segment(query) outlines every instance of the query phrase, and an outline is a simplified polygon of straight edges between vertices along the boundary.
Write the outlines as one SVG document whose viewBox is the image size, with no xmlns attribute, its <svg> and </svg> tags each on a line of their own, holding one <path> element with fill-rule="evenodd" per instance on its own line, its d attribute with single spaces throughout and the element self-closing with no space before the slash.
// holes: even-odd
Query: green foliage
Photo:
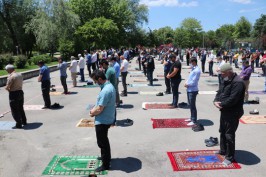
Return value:
<svg viewBox="0 0 266 177">
<path fill-rule="evenodd" d="M 25 68 L 25 67 L 27 63 L 27 57 L 24 55 L 17 55 L 19 56 L 14 56 L 15 60 L 15 62 L 16 68 L 21 69 Z"/>
<path fill-rule="evenodd" d="M 33 64 L 37 65 L 40 60 L 42 60 L 46 63 L 50 63 L 52 61 L 52 57 L 46 54 L 42 54 L 44 55 L 39 55 L 31 57 L 30 60 L 31 60 Z"/>
<path fill-rule="evenodd" d="M 154 30 L 154 33 L 157 38 L 157 39 L 161 46 L 163 44 L 168 44 L 173 42 L 174 37 L 174 33 L 172 28 L 168 26 L 167 27 L 161 28 L 157 30 Z"/>
<path fill-rule="evenodd" d="M 234 34 L 236 30 L 235 31 L 235 26 L 231 24 L 225 24 L 227 25 L 223 25 L 218 29 L 216 31 L 216 35 L 220 43 L 219 45 L 226 48 L 230 49 L 233 48 L 235 40 L 234 35 Z"/>
<path fill-rule="evenodd" d="M 266 48 L 266 15 L 262 14 L 260 18 L 257 19 L 254 25 L 254 28 L 252 32 L 252 36 L 256 39 L 255 44 L 256 47 L 259 48 Z"/>
<path fill-rule="evenodd" d="M 242 16 L 235 25 L 235 29 L 234 36 L 236 39 L 241 39 L 245 38 L 250 37 L 252 26 L 252 25 L 246 18 Z"/>
<path fill-rule="evenodd" d="M 92 43 L 92 46 L 98 48 L 104 48 L 110 45 L 111 45 L 112 41 L 113 38 L 117 36 L 118 32 L 118 28 L 116 24 L 116 23 L 113 22 L 113 20 L 107 19 L 103 17 L 99 17 L 101 18 L 96 18 L 90 21 L 91 22 L 86 22 L 83 26 L 79 27 L 77 31 L 76 32 L 77 35 L 80 35 L 85 39 L 91 43 Z"/>
<path fill-rule="evenodd" d="M 71 54 L 74 53 L 74 42 L 67 40 L 63 40 L 62 38 L 59 42 L 59 50 L 62 55 L 63 60 L 66 61 L 70 58 Z"/>
<path fill-rule="evenodd" d="M 12 55 L 13 54 L 7 53 L 5 54 L 1 54 L 0 57 L 0 69 L 2 69 L 8 64 L 14 64 L 15 59 L 14 58 Z"/>
</svg>

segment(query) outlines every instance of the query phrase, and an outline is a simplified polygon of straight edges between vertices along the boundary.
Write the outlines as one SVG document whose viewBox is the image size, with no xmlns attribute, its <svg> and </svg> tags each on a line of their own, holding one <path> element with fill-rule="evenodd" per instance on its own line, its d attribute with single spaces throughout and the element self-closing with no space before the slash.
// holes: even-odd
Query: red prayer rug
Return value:
<svg viewBox="0 0 266 177">
<path fill-rule="evenodd" d="M 168 109 L 177 109 L 173 107 L 170 103 L 162 102 L 144 102 L 143 104 L 142 102 L 142 107 L 144 110 L 148 110 L 152 109 L 154 110 L 158 109 L 156 110 L 165 109 L 163 110 Z"/>
<path fill-rule="evenodd" d="M 185 122 L 186 119 L 182 118 L 182 119 L 155 119 L 152 118 L 151 120 L 153 121 L 153 126 L 154 130 L 156 128 L 191 128 L 191 126 L 187 126 L 188 122 Z"/>
<path fill-rule="evenodd" d="M 167 153 L 172 165 L 174 171 L 184 171 L 199 170 L 228 169 L 240 169 L 241 167 L 237 162 L 233 162 L 233 163 L 229 165 L 225 165 L 221 163 L 224 161 L 224 156 L 219 155 L 214 153 L 218 151 L 216 150 L 199 150 L 197 151 L 187 151 L 167 152 Z"/>
</svg>

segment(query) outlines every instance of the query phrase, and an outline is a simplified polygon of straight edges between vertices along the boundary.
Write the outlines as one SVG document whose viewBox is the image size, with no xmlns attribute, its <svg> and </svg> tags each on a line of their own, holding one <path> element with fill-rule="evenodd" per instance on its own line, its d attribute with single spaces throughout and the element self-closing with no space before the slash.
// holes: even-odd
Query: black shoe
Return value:
<svg viewBox="0 0 266 177">
<path fill-rule="evenodd" d="M 22 126 L 21 125 L 17 125 L 13 127 L 11 128 L 13 129 L 22 129 Z"/>
<path fill-rule="evenodd" d="M 160 92 L 155 95 L 157 96 L 163 96 L 163 92 Z"/>
<path fill-rule="evenodd" d="M 41 108 L 43 109 L 50 109 L 50 106 L 45 106 L 43 107 Z"/>
<path fill-rule="evenodd" d="M 225 152 L 223 152 L 220 150 L 214 153 L 217 154 L 224 156 L 225 154 Z"/>
<path fill-rule="evenodd" d="M 170 91 L 166 91 L 163 93 L 167 94 L 171 94 L 171 92 Z"/>
<path fill-rule="evenodd" d="M 98 157 L 97 160 L 102 160 L 102 157 Z"/>
<path fill-rule="evenodd" d="M 119 96 L 124 97 L 128 96 L 126 95 L 128 94 L 122 94 Z"/>
<path fill-rule="evenodd" d="M 28 124 L 29 123 L 25 122 L 21 124 L 24 125 L 24 126 Z"/>
<path fill-rule="evenodd" d="M 107 168 L 103 166 L 98 167 L 96 170 L 95 168 L 95 172 L 101 172 L 107 170 L 109 170 L 109 167 Z"/>
</svg>

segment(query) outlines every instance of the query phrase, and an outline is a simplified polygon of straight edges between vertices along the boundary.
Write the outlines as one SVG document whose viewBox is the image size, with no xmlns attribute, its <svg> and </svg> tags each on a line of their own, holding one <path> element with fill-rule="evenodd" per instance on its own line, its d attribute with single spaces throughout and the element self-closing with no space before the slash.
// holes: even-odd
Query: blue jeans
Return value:
<svg viewBox="0 0 266 177">
<path fill-rule="evenodd" d="M 193 123 L 197 122 L 197 114 L 196 103 L 196 99 L 198 92 L 199 91 L 194 91 L 196 92 L 187 92 L 187 96 L 189 105 L 190 105 L 191 117 L 192 122 L 195 122 Z"/>
<path fill-rule="evenodd" d="M 181 78 L 179 79 L 172 79 L 171 77 L 171 83 L 172 89 L 173 99 L 172 104 L 175 108 L 176 107 L 178 106 L 179 94 L 179 85 L 181 82 Z"/>
</svg>

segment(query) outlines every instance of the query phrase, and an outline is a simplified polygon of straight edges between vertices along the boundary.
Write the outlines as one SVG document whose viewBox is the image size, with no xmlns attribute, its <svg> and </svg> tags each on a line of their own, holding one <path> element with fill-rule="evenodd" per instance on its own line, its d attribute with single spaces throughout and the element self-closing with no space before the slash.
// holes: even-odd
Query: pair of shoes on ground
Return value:
<svg viewBox="0 0 266 177">
<path fill-rule="evenodd" d="M 163 92 L 160 92 L 155 95 L 157 96 L 163 96 L 164 95 Z"/>
<path fill-rule="evenodd" d="M 203 131 L 204 130 L 204 126 L 202 124 L 195 122 L 197 123 L 194 123 L 193 127 L 192 125 L 192 130 L 195 132 Z M 191 122 L 190 121 L 190 123 L 191 123 Z"/>
<path fill-rule="evenodd" d="M 217 145 L 218 143 L 218 138 L 216 137 L 210 137 L 209 139 L 205 139 L 205 143 L 207 147 L 211 147 Z"/>
<path fill-rule="evenodd" d="M 255 115 L 260 113 L 259 112 L 257 109 L 256 109 L 253 110 L 248 113 L 253 114 Z"/>
<path fill-rule="evenodd" d="M 56 89 L 53 88 L 49 91 L 52 92 L 56 92 Z"/>
</svg>

